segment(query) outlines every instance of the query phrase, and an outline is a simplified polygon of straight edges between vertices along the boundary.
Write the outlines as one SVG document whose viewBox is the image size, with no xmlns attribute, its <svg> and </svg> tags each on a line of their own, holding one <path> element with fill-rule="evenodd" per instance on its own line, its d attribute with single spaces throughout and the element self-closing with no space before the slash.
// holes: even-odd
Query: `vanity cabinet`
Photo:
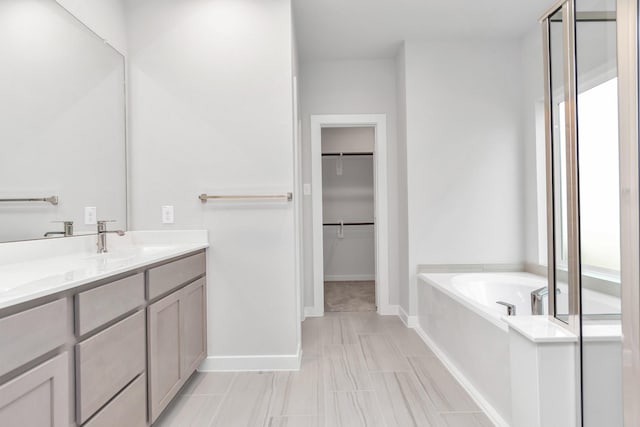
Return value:
<svg viewBox="0 0 640 427">
<path fill-rule="evenodd" d="M 113 427 L 117 426 L 138 427 L 147 427 L 147 397 L 146 390 L 147 388 L 146 375 L 142 374 L 134 381 L 129 385 L 103 409 L 86 423 L 83 427 Z"/>
<path fill-rule="evenodd" d="M 144 372 L 146 364 L 145 355 L 145 324 L 144 311 L 139 311 L 134 314 L 90 338 L 76 345 L 76 403 L 77 419 L 79 423 L 84 423 L 99 409 L 120 392 L 129 383 L 140 374 Z"/>
<path fill-rule="evenodd" d="M 63 345 L 67 341 L 68 309 L 68 303 L 66 299 L 61 299 L 8 316 L 0 319 L 0 368 L 0 376 L 5 374 Z"/>
<path fill-rule="evenodd" d="M 168 405 L 206 356 L 206 284 L 205 251 L 199 252 L 140 268 L 113 278 L 83 285 L 40 301 L 26 301 L 23 309 L 14 307 L 0 311 L 0 426 L 41 427 L 67 427 L 71 426 L 98 427 L 116 426 L 145 427 L 151 425 Z"/>
<path fill-rule="evenodd" d="M 68 352 L 65 352 L 41 364 L 12 380 L 0 386 L 0 426 L 43 427 L 69 427 L 69 363 Z"/>
<path fill-rule="evenodd" d="M 206 347 L 206 341 L 205 312 L 206 308 L 205 289 L 205 278 L 200 278 L 194 282 L 152 304 L 148 308 L 148 336 L 149 342 L 148 355 L 149 377 L 149 398 L 150 420 L 154 422 L 170 402 L 205 357 Z"/>
</svg>

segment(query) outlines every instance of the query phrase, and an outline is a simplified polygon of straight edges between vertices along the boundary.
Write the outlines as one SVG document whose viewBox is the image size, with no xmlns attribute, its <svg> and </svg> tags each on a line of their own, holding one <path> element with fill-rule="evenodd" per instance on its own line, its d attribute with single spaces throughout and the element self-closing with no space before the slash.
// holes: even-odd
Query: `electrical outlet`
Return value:
<svg viewBox="0 0 640 427">
<path fill-rule="evenodd" d="M 84 210 L 84 221 L 85 225 L 93 225 L 97 224 L 97 208 L 95 207 L 85 207 Z"/>
<path fill-rule="evenodd" d="M 162 223 L 165 224 L 173 224 L 174 222 L 174 206 L 162 206 Z"/>
</svg>

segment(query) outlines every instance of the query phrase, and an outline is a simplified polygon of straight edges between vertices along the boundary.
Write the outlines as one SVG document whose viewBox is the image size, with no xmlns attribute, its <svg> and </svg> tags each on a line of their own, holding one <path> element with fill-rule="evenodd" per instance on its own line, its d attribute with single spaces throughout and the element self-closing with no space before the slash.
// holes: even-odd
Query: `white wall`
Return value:
<svg viewBox="0 0 640 427">
<path fill-rule="evenodd" d="M 475 263 L 521 263 L 524 257 L 524 240 L 522 194 L 523 145 L 520 136 L 520 58 L 517 42 L 463 40 L 447 42 L 405 43 L 406 64 L 408 209 L 410 297 L 410 314 L 416 314 L 415 269 L 420 264 Z"/>
<path fill-rule="evenodd" d="M 408 207 L 407 138 L 407 124 L 406 83 L 406 57 L 404 42 L 396 55 L 396 65 L 397 118 L 398 176 L 398 253 L 398 305 L 404 308 L 406 315 L 410 306 L 410 280 L 409 262 Z"/>
<path fill-rule="evenodd" d="M 286 0 L 215 0 L 204 2 L 197 0 L 136 0 L 127 2 L 127 29 L 129 40 L 131 130 L 132 219 L 134 229 L 208 229 L 211 246 L 208 255 L 208 358 L 204 369 L 264 369 L 296 366 L 300 340 L 296 281 L 293 203 L 284 202 L 210 202 L 204 205 L 196 197 L 201 193 L 282 193 L 294 190 L 293 97 L 292 85 L 293 49 L 290 2 Z M 162 225 L 160 214 L 162 205 L 175 205 L 175 225 Z"/>
<path fill-rule="evenodd" d="M 397 282 L 398 272 L 398 206 L 397 184 L 398 176 L 398 161 L 396 137 L 396 89 L 395 64 L 393 59 L 373 60 L 315 61 L 301 63 L 301 85 L 304 153 L 303 166 L 305 183 L 311 183 L 310 116 L 317 114 L 387 114 L 387 120 L 389 211 L 389 235 L 390 239 L 389 262 L 390 281 L 389 304 L 397 304 L 398 296 Z M 305 307 L 313 306 L 313 249 L 311 196 L 305 196 L 304 238 L 305 242 Z"/>
<path fill-rule="evenodd" d="M 127 42 L 124 12 L 124 3 L 128 0 L 55 0 L 102 38 L 123 54 L 127 53 Z"/>
<path fill-rule="evenodd" d="M 322 153 L 373 153 L 375 144 L 375 127 L 338 127 L 336 128 L 321 128 L 321 135 Z"/>
<path fill-rule="evenodd" d="M 522 40 L 520 44 L 522 77 L 521 81 L 522 85 L 521 109 L 522 113 L 522 134 L 524 153 L 524 201 L 525 251 L 525 262 L 531 264 L 539 264 L 540 257 L 544 258 L 546 264 L 546 207 L 546 191 L 544 145 L 544 89 L 542 37 L 539 28 L 535 27 Z"/>
</svg>

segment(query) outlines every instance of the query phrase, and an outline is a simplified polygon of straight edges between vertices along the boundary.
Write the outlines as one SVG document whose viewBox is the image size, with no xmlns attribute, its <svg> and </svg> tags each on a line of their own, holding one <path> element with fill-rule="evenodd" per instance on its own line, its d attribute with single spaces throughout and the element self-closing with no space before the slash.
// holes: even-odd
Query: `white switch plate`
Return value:
<svg viewBox="0 0 640 427">
<path fill-rule="evenodd" d="M 85 207 L 84 210 L 84 221 L 85 225 L 95 225 L 97 222 L 97 211 L 96 207 Z"/>
<path fill-rule="evenodd" d="M 174 222 L 174 206 L 162 206 L 162 223 L 165 224 L 173 224 Z"/>
<path fill-rule="evenodd" d="M 306 195 L 311 195 L 311 184 L 307 183 L 306 183 L 304 184 L 303 185 L 303 194 Z"/>
</svg>

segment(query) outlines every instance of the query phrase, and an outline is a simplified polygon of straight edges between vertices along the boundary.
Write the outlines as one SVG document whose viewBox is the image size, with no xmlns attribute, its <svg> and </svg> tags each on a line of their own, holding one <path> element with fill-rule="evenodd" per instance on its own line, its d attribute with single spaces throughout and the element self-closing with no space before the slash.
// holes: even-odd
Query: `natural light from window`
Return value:
<svg viewBox="0 0 640 427">
<path fill-rule="evenodd" d="M 579 160 L 581 248 L 582 265 L 588 269 L 616 274 L 620 269 L 619 169 L 618 146 L 618 110 L 617 77 L 581 93 L 578 97 L 578 140 Z M 564 102 L 557 104 L 562 128 L 564 120 Z M 559 132 L 561 136 L 561 146 L 565 147 L 565 132 Z M 566 242 L 562 242 L 563 257 L 566 261 Z M 561 199 L 566 200 L 564 193 Z M 567 190 L 563 187 L 563 193 Z"/>
</svg>

